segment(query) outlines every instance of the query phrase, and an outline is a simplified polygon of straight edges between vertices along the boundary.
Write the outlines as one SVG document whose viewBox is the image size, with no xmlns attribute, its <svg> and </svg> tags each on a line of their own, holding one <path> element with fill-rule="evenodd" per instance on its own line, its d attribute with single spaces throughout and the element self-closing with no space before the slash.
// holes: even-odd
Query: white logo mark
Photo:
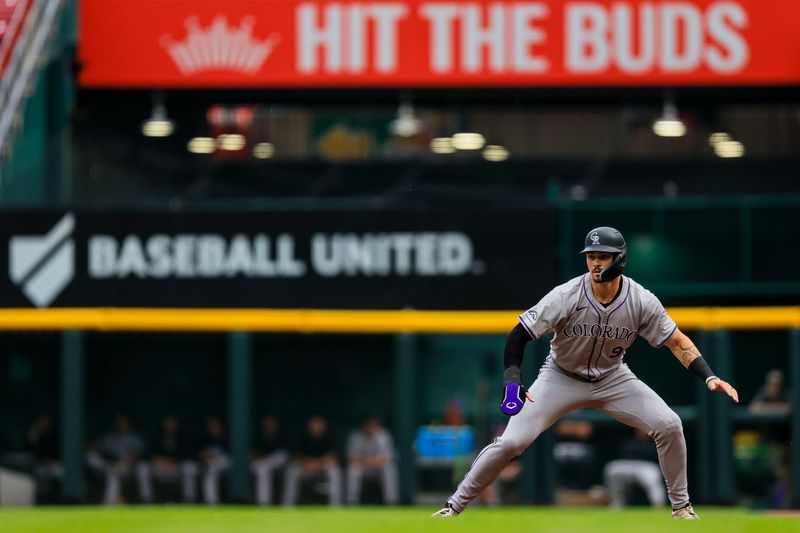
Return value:
<svg viewBox="0 0 800 533">
<path fill-rule="evenodd" d="M 189 17 L 185 23 L 187 34 L 183 41 L 175 41 L 169 33 L 161 36 L 161 45 L 165 47 L 182 74 L 187 75 L 206 70 L 230 70 L 252 75 L 259 71 L 265 61 L 281 39 L 281 34 L 273 33 L 266 39 L 261 41 L 253 37 L 252 32 L 256 18 L 252 16 L 243 17 L 240 28 L 229 26 L 226 17 L 220 15 L 216 17 L 208 28 L 201 28 L 196 17 Z"/>
<path fill-rule="evenodd" d="M 590 237 L 592 242 L 592 245 L 596 245 L 599 244 L 600 238 L 599 240 L 599 236 L 597 232 L 593 232 Z"/>
<path fill-rule="evenodd" d="M 13 283 L 22 287 L 23 292 L 33 304 L 39 307 L 48 307 L 70 282 L 74 275 L 74 241 L 69 238 L 74 228 L 74 214 L 68 213 L 44 236 L 13 236 L 9 243 L 9 276 Z"/>
</svg>

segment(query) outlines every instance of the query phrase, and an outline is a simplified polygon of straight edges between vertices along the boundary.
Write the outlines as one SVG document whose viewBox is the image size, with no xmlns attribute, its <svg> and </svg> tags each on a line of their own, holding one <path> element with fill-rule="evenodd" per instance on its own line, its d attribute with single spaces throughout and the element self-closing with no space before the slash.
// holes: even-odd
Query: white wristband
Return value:
<svg viewBox="0 0 800 533">
<path fill-rule="evenodd" d="M 717 379 L 721 379 L 716 376 L 713 375 L 709 377 L 705 380 L 706 385 L 707 384 L 712 380 Z"/>
</svg>

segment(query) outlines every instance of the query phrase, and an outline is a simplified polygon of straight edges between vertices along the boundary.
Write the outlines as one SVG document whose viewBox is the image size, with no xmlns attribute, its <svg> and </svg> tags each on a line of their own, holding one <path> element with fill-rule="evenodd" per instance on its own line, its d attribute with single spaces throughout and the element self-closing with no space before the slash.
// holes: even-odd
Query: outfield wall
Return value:
<svg viewBox="0 0 800 533">
<path fill-rule="evenodd" d="M 107 430 L 115 413 L 127 413 L 147 439 L 154 439 L 161 416 L 172 413 L 181 418 L 191 439 L 199 441 L 205 417 L 212 414 L 225 418 L 231 431 L 231 449 L 238 445 L 243 458 L 261 415 L 274 413 L 284 421 L 288 433 L 298 433 L 309 415 L 320 412 L 330 420 L 333 434 L 341 446 L 347 433 L 369 414 L 381 414 L 396 437 L 405 497 L 409 502 L 415 492 L 413 436 L 418 425 L 443 422 L 448 406 L 459 411 L 465 422 L 475 426 L 479 442 L 490 440 L 493 427 L 505 421 L 496 407 L 496 386 L 501 381 L 503 333 L 475 335 L 424 333 L 425 329 L 393 334 L 287 333 L 115 331 L 110 320 L 99 330 L 5 332 L 0 335 L 0 364 L 7 369 L 0 384 L 0 418 L 4 419 L 2 449 L 20 449 L 28 426 L 39 412 L 55 413 L 62 422 L 62 457 L 73 457 L 74 470 L 65 487 L 66 493 L 78 499 L 85 488 L 80 478 L 82 446 Z M 731 472 L 719 464 L 732 464 L 731 431 L 737 425 L 759 422 L 745 418 L 744 407 L 736 409 L 703 390 L 702 384 L 676 361 L 667 350 L 655 350 L 639 341 L 625 355 L 631 369 L 683 415 L 692 457 L 690 465 L 693 488 L 704 501 L 729 502 L 735 499 L 735 481 L 725 484 L 710 481 Z M 800 329 L 751 330 L 699 329 L 687 319 L 686 332 L 696 341 L 717 372 L 736 384 L 744 405 L 751 400 L 768 370 L 781 367 L 789 374 L 789 384 L 799 382 Z M 534 447 L 526 464 L 536 472 L 546 468 L 552 435 Z M 527 491 L 531 500 L 548 501 L 558 480 L 544 475 Z M 624 431 L 613 424 L 598 433 L 601 447 L 610 459 Z M 546 342 L 530 344 L 524 374 L 531 380 L 546 351 Z M 232 494 L 246 494 L 249 483 L 245 468 L 230 489 Z M 700 316 L 701 310 L 676 310 L 675 314 L 695 312 Z M 790 307 L 783 316 L 790 317 L 798 310 Z M 747 309 L 746 314 L 764 314 L 755 309 Z M 43 319 L 51 311 L 37 311 Z M 795 415 L 791 427 L 798 428 Z"/>
</svg>

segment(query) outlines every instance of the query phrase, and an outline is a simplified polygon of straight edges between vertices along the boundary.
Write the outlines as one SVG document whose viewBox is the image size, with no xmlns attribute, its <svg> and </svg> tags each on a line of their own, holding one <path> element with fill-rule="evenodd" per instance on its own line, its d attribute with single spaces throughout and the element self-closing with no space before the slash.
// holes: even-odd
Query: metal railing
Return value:
<svg viewBox="0 0 800 533">
<path fill-rule="evenodd" d="M 452 310 L 320 309 L 301 308 L 291 309 L 211 309 L 85 307 L 40 309 L 14 308 L 0 309 L 0 331 L 63 330 L 204 332 L 244 331 L 282 333 L 375 334 L 505 334 L 516 322 L 520 310 L 493 311 L 481 310 Z M 800 306 L 762 307 L 674 307 L 666 309 L 682 329 L 691 330 L 748 329 L 775 329 L 800 328 Z"/>
<path fill-rule="evenodd" d="M 52 36 L 58 15 L 66 0 L 34 0 L 31 5 L 24 21 L 6 68 L 0 79 L 0 162 L 8 156 L 14 133 L 21 123 L 21 116 L 25 101 L 42 61 L 49 40 Z"/>
</svg>

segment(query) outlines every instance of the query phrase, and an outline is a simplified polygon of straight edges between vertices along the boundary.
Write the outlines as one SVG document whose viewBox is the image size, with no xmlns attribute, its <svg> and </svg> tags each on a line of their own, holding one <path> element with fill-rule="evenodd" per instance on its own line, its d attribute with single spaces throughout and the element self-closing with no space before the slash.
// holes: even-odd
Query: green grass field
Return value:
<svg viewBox="0 0 800 533">
<path fill-rule="evenodd" d="M 467 533 L 569 533 L 573 532 L 616 533 L 669 532 L 677 531 L 741 533 L 769 533 L 800 532 L 800 516 L 777 516 L 737 509 L 697 508 L 701 521 L 673 521 L 668 510 L 635 509 L 622 511 L 587 509 L 530 507 L 475 508 L 454 519 L 440 520 L 429 519 L 432 508 L 350 508 L 332 509 L 316 507 L 305 507 L 288 510 L 230 506 L 212 507 L 142 507 L 104 508 L 90 507 L 7 509 L 0 511 L 0 533 L 181 533 L 203 533 L 220 532 L 243 533 L 348 533 L 357 532 L 402 533 L 452 532 Z"/>
</svg>

